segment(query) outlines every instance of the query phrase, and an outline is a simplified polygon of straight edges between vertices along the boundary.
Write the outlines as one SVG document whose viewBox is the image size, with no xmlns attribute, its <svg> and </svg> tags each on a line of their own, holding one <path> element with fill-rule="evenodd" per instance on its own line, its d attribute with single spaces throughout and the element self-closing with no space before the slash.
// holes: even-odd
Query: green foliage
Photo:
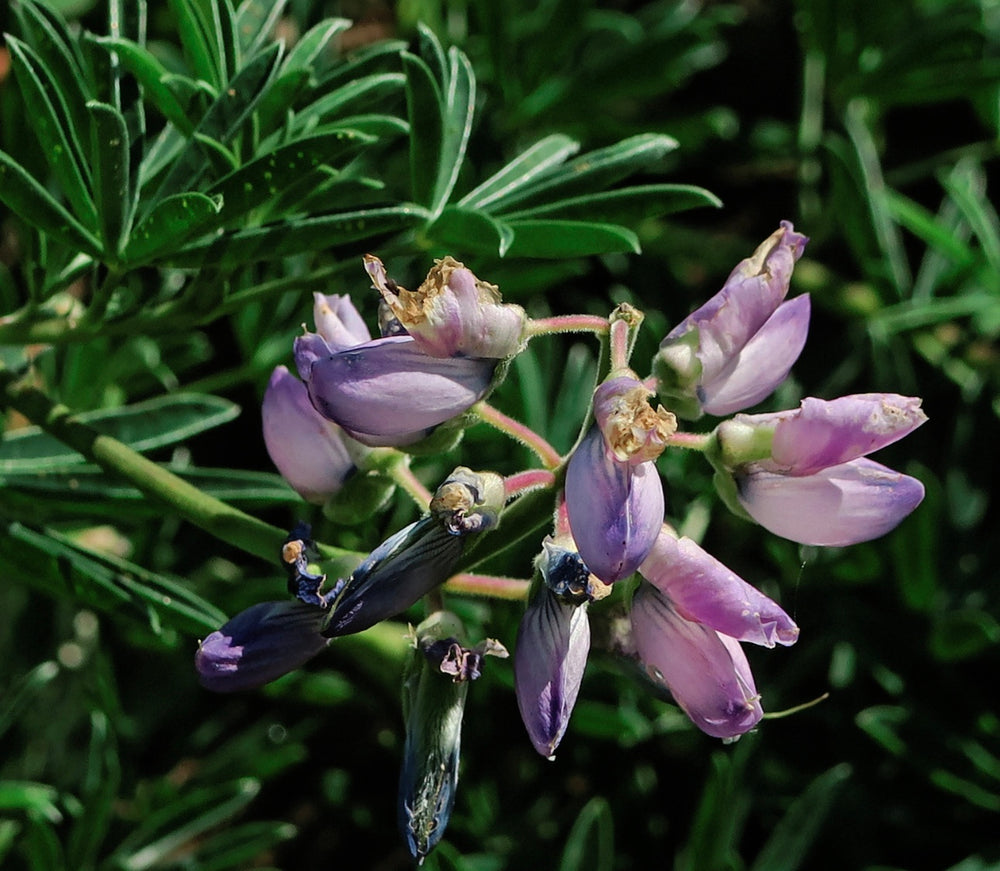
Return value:
<svg viewBox="0 0 1000 871">
<path fill-rule="evenodd" d="M 814 298 L 813 337 L 770 410 L 802 398 L 882 389 L 922 395 L 931 420 L 895 458 L 928 486 L 924 506 L 884 541 L 837 550 L 800 549 L 709 506 L 710 472 L 682 456 L 663 459 L 670 519 L 791 609 L 803 632 L 797 647 L 753 662 L 768 712 L 831 696 L 714 752 L 681 714 L 611 656 L 597 652 L 557 761 L 536 759 L 517 717 L 509 666 L 493 663 L 468 694 L 458 801 L 447 836 L 424 867 L 484 871 L 528 867 L 590 869 L 996 868 L 1000 857 L 1000 723 L 991 692 L 1000 650 L 995 441 L 1000 405 L 1000 220 L 995 206 L 1000 135 L 1000 27 L 988 0 L 929 0 L 898 5 L 831 0 L 744 4 L 409 0 L 389 5 L 391 24 L 356 27 L 357 6 L 311 2 L 16 0 L 0 51 L 0 571 L 0 864 L 13 870 L 323 868 L 356 854 L 359 867 L 406 867 L 392 808 L 403 738 L 398 695 L 405 619 L 335 643 L 325 658 L 253 695 L 211 696 L 197 688 L 190 661 L 198 640 L 243 606 L 285 595 L 277 547 L 296 519 L 308 519 L 338 565 L 348 565 L 414 516 L 408 504 L 348 525 L 305 504 L 274 471 L 260 443 L 259 399 L 271 368 L 286 363 L 314 292 L 365 292 L 360 255 L 376 252 L 405 284 L 451 253 L 538 317 L 574 311 L 603 315 L 622 300 L 646 311 L 635 359 L 647 360 L 665 331 L 717 288 L 734 263 L 783 217 L 812 238 L 794 281 Z M 588 343 L 555 337 L 520 354 L 493 399 L 563 452 L 574 444 L 601 360 Z M 551 503 L 526 496 L 503 518 L 509 547 L 487 553 L 489 568 L 525 577 Z M 450 596 L 473 635 L 514 639 L 521 606 Z M 467 431 L 463 449 L 499 472 L 521 468 L 527 452 L 479 426 Z M 423 483 L 435 483 L 464 451 L 413 461 Z M 142 453 L 164 488 L 140 486 L 120 462 Z M 111 461 L 93 445 L 120 444 Z"/>
</svg>

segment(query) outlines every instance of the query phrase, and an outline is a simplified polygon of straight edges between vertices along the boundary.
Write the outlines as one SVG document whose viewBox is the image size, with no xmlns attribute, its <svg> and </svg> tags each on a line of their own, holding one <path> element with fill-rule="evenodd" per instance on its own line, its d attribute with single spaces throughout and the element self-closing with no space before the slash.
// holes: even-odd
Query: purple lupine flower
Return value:
<svg viewBox="0 0 1000 871">
<path fill-rule="evenodd" d="M 565 732 L 579 692 L 590 647 L 591 634 L 587 612 L 588 603 L 596 597 L 593 577 L 576 551 L 546 538 L 538 564 L 541 581 L 522 618 L 518 632 L 514 661 L 515 690 L 520 713 L 533 745 L 542 756 L 551 759 Z"/>
<path fill-rule="evenodd" d="M 317 333 L 323 338 L 331 352 L 344 350 L 372 340 L 370 331 L 348 295 L 325 295 L 318 292 L 314 294 L 314 325 Z"/>
<path fill-rule="evenodd" d="M 922 483 L 863 457 L 904 437 L 926 421 L 918 398 L 887 394 L 859 394 L 826 401 L 807 397 L 798 409 L 762 415 L 739 415 L 717 427 L 717 436 L 722 464 L 732 471 L 739 506 L 757 522 L 779 535 L 804 544 L 842 546 L 870 540 L 891 530 L 919 505 L 925 492 Z"/>
<path fill-rule="evenodd" d="M 676 418 L 662 408 L 652 409 L 647 400 L 652 393 L 630 373 L 612 376 L 598 387 L 594 395 L 595 424 L 575 450 L 568 464 L 565 485 L 566 508 L 571 531 L 584 561 L 593 573 L 605 583 L 612 583 L 633 573 L 649 552 L 663 519 L 664 499 L 662 484 L 654 462 L 676 427 Z"/>
<path fill-rule="evenodd" d="M 479 279 L 461 263 L 449 256 L 435 262 L 424 281 L 416 291 L 406 290 L 387 277 L 383 263 L 374 255 L 365 255 L 366 268 L 391 315 L 425 353 L 437 357 L 472 357 L 501 359 L 512 356 L 523 347 L 526 316 L 521 306 L 502 303 L 498 288 Z"/>
<path fill-rule="evenodd" d="M 791 645 L 798 639 L 799 629 L 779 605 L 742 579 L 689 538 L 675 536 L 667 527 L 663 527 L 640 571 L 644 578 L 668 598 L 679 615 L 688 620 L 697 622 L 737 640 L 772 647 L 776 644 Z"/>
<path fill-rule="evenodd" d="M 307 501 L 317 504 L 324 504 L 330 496 L 339 491 L 347 477 L 356 469 L 356 462 L 368 449 L 353 440 L 336 424 L 320 415 L 311 404 L 306 386 L 291 374 L 285 366 L 277 366 L 273 372 L 264 394 L 262 405 L 262 425 L 264 441 L 270 458 L 286 481 Z"/>
<path fill-rule="evenodd" d="M 699 729 L 712 736 L 732 740 L 754 728 L 764 714 L 745 654 L 736 640 L 705 625 L 682 617 L 670 599 L 649 582 L 642 582 L 633 597 L 630 615 L 632 636 L 638 657 L 652 680 L 668 689 L 676 702 Z"/>
<path fill-rule="evenodd" d="M 319 633 L 326 614 L 322 609 L 294 601 L 259 603 L 240 613 L 202 641 L 196 654 L 195 661 L 201 684 L 206 688 L 218 692 L 231 692 L 259 687 L 301 666 L 327 646 L 328 640 Z"/>
<path fill-rule="evenodd" d="M 653 363 L 660 396 L 683 417 L 695 418 L 704 413 L 720 416 L 745 409 L 767 397 L 784 380 L 805 344 L 811 305 L 807 294 L 784 302 L 794 265 L 802 253 L 808 238 L 794 231 L 791 223 L 783 220 L 778 230 L 760 245 L 751 257 L 736 266 L 720 292 L 681 322 L 663 340 Z"/>
</svg>

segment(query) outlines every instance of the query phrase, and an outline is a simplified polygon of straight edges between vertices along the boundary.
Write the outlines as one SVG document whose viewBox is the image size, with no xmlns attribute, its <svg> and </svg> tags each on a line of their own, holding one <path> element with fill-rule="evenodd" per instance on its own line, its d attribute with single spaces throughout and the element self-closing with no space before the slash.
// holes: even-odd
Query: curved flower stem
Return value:
<svg viewBox="0 0 1000 871">
<path fill-rule="evenodd" d="M 455 575 L 446 582 L 443 588 L 446 592 L 467 594 L 507 600 L 526 600 L 530 586 L 530 581 L 496 576 L 463 573 Z"/>
<path fill-rule="evenodd" d="M 508 499 L 527 491 L 543 487 L 550 487 L 554 485 L 555 475 L 549 470 L 530 469 L 504 478 L 505 494 Z"/>
<path fill-rule="evenodd" d="M 416 504 L 422 511 L 426 511 L 432 498 L 432 494 L 416 476 L 410 467 L 407 458 L 404 454 L 398 453 L 398 460 L 389 467 L 389 474 L 395 482 Z"/>
<path fill-rule="evenodd" d="M 677 447 L 690 450 L 694 450 L 703 452 L 707 449 L 712 437 L 712 434 L 703 434 L 679 432 L 675 432 L 669 438 L 665 444 L 669 447 Z"/>
<path fill-rule="evenodd" d="M 223 541 L 271 563 L 276 562 L 288 532 L 267 524 L 211 496 L 115 439 L 100 433 L 75 418 L 68 407 L 55 403 L 39 389 L 18 380 L 0 364 L 0 406 L 9 405 L 56 438 L 105 470 L 126 480 L 149 497 L 169 507 L 172 511 Z M 323 546 L 321 552 L 324 558 L 350 557 L 349 551 Z"/>
<path fill-rule="evenodd" d="M 538 335 L 544 335 L 571 332 L 590 332 L 598 334 L 606 333 L 609 326 L 607 318 L 593 315 L 578 314 L 580 315 L 567 315 L 536 319 L 529 319 L 525 329 L 525 334 L 528 338 Z"/>
<path fill-rule="evenodd" d="M 610 360 L 611 370 L 627 369 L 629 361 L 631 325 L 624 320 L 614 320 L 610 325 L 609 342 Z"/>
<path fill-rule="evenodd" d="M 558 452 L 543 438 L 525 425 L 504 414 L 489 404 L 481 401 L 472 407 L 473 411 L 485 422 L 515 439 L 533 451 L 539 458 L 546 469 L 553 470 L 561 464 L 562 459 Z"/>
</svg>

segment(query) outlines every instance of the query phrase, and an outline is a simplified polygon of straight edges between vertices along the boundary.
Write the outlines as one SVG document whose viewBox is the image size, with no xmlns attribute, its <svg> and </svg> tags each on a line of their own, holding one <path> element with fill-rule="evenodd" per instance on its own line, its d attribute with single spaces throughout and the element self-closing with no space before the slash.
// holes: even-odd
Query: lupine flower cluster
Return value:
<svg viewBox="0 0 1000 871">
<path fill-rule="evenodd" d="M 363 265 L 380 300 L 376 339 L 347 296 L 315 294 L 314 331 L 294 339 L 295 376 L 278 366 L 267 387 L 262 408 L 264 442 L 277 468 L 304 500 L 330 508 L 356 480 L 380 471 L 422 499 L 407 458 L 456 445 L 465 427 L 487 422 L 535 449 L 542 467 L 509 476 L 459 466 L 428 496 L 422 518 L 391 535 L 328 589 L 307 525 L 296 526 L 281 552 L 290 598 L 252 606 L 202 641 L 195 660 L 204 687 L 223 692 L 255 688 L 304 664 L 339 636 L 362 631 L 425 600 L 431 614 L 412 632 L 413 656 L 404 681 L 405 753 L 399 789 L 399 826 L 412 855 L 421 861 L 443 835 L 454 799 L 464 699 L 487 654 L 506 656 L 505 644 L 489 639 L 468 647 L 460 621 L 444 608 L 440 588 L 459 572 L 470 546 L 484 535 L 503 535 L 503 514 L 530 489 L 552 493 L 552 524 L 524 557 L 526 580 L 519 588 L 527 602 L 513 649 L 516 699 L 529 739 L 540 754 L 551 759 L 566 733 L 582 683 L 591 644 L 591 621 L 613 594 L 628 606 L 628 631 L 619 646 L 707 734 L 731 742 L 758 725 L 765 713 L 742 643 L 771 647 L 796 643 L 800 629 L 781 607 L 667 523 L 658 459 L 666 449 L 700 450 L 715 469 L 715 487 L 728 509 L 778 535 L 806 545 L 846 546 L 885 534 L 917 507 L 924 494 L 920 482 L 867 458 L 925 422 L 919 399 L 891 394 L 863 394 L 828 400 L 805 398 L 795 410 L 747 414 L 785 379 L 806 343 L 810 312 L 808 294 L 786 299 L 793 268 L 809 240 L 784 221 L 748 258 L 737 265 L 719 292 L 665 335 L 645 377 L 631 368 L 631 351 L 643 314 L 624 304 L 605 319 L 584 316 L 533 320 L 451 256 L 436 262 L 416 292 L 397 285 L 378 258 L 366 255 Z M 562 457 L 538 436 L 485 402 L 515 356 L 539 335 L 588 329 L 602 338 L 605 362 L 574 449 Z M 677 421 L 707 417 L 723 419 L 708 431 L 682 432 Z M 466 576 L 466 589 L 489 595 L 489 584 L 475 590 L 475 576 Z"/>
</svg>

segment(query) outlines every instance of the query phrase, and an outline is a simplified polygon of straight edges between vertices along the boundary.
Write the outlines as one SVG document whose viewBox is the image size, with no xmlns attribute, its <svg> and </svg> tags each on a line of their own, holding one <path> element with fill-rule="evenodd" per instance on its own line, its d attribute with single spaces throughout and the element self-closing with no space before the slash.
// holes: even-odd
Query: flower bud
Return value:
<svg viewBox="0 0 1000 871">
<path fill-rule="evenodd" d="M 565 483 L 565 499 L 570 528 L 584 562 L 604 583 L 612 583 L 632 574 L 647 556 L 663 521 L 664 501 L 662 484 L 654 462 L 645 461 L 634 464 L 618 460 L 608 447 L 599 427 L 595 425 L 579 444 L 568 464 Z"/>
<path fill-rule="evenodd" d="M 319 633 L 326 612 L 318 608 L 299 602 L 261 602 L 240 613 L 202 641 L 196 654 L 195 661 L 201 684 L 206 688 L 218 692 L 231 692 L 259 687 L 299 667 L 325 648 L 329 641 Z"/>
<path fill-rule="evenodd" d="M 387 277 L 382 262 L 374 255 L 365 255 L 365 265 L 374 285 L 381 293 L 385 304 L 399 324 L 415 341 L 421 350 L 434 357 L 474 357 L 500 359 L 512 356 L 522 348 L 526 314 L 520 306 L 504 304 L 496 287 L 480 280 L 469 270 L 450 256 L 437 260 L 424 281 L 416 291 L 406 290 Z"/>
<path fill-rule="evenodd" d="M 800 257 L 808 239 L 794 231 L 790 222 L 785 221 L 751 256 L 736 267 L 719 293 L 674 328 L 663 341 L 652 365 L 659 384 L 657 390 L 664 402 L 686 417 L 698 417 L 702 412 L 721 416 L 746 408 L 764 399 L 784 380 L 805 344 L 810 310 L 808 295 L 784 302 L 795 261 Z"/>
<path fill-rule="evenodd" d="M 355 463 L 368 449 L 349 438 L 338 425 L 326 419 L 313 408 L 305 385 L 291 374 L 285 366 L 278 366 L 273 372 L 264 394 L 262 405 L 262 424 L 264 441 L 270 458 L 283 477 L 302 498 L 315 504 L 322 504 L 341 489 L 345 481 L 356 469 Z"/>
</svg>

